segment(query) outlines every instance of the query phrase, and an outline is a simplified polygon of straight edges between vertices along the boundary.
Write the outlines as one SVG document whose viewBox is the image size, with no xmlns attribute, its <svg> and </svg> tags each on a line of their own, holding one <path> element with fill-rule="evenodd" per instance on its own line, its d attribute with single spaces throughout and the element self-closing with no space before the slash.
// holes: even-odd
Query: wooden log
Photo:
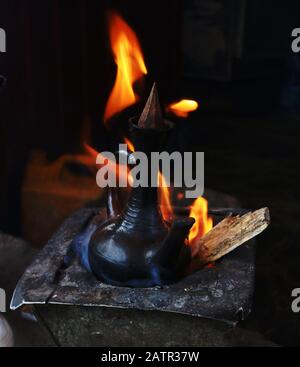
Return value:
<svg viewBox="0 0 300 367">
<path fill-rule="evenodd" d="M 261 209 L 241 215 L 229 216 L 224 219 L 197 241 L 193 245 L 193 251 L 192 249 L 193 256 L 197 257 L 200 262 L 204 264 L 216 261 L 217 260 L 252 238 L 256 236 L 268 227 L 270 221 L 269 208 L 261 208 Z"/>
</svg>

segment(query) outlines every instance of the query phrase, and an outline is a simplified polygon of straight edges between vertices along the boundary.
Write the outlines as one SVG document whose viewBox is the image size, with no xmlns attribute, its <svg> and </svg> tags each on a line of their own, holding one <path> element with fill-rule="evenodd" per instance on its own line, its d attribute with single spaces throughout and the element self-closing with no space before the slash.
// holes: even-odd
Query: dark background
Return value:
<svg viewBox="0 0 300 367">
<path fill-rule="evenodd" d="M 45 150 L 50 161 L 67 152 L 79 153 L 84 135 L 90 129 L 94 146 L 109 148 L 117 141 L 112 128 L 106 130 L 102 123 L 104 108 L 115 78 L 115 67 L 108 42 L 107 25 L 107 10 L 116 9 L 136 32 L 140 41 L 149 73 L 144 84 L 144 100 L 153 80 L 158 81 L 160 95 L 163 103 L 187 96 L 199 101 L 200 107 L 188 120 L 176 121 L 181 146 L 205 152 L 205 186 L 236 196 L 244 207 L 255 208 L 267 206 L 271 209 L 272 226 L 258 238 L 256 288 L 253 314 L 243 325 L 261 332 L 275 342 L 286 345 L 300 344 L 300 316 L 291 312 L 291 289 L 300 286 L 299 251 L 299 178 L 300 90 L 300 56 L 291 52 L 291 30 L 300 26 L 300 1 L 275 2 L 270 0 L 228 1 L 151 1 L 13 0 L 0 3 L 0 27 L 5 29 L 7 36 L 7 53 L 0 55 L 0 73 L 7 78 L 7 85 L 0 98 L 0 230 L 21 237 L 21 190 L 23 174 L 31 151 L 37 148 Z M 141 103 L 130 109 L 130 114 L 140 112 Z M 124 126 L 129 112 L 118 118 Z M 206 57 L 206 51 L 214 55 L 208 64 Z"/>
</svg>

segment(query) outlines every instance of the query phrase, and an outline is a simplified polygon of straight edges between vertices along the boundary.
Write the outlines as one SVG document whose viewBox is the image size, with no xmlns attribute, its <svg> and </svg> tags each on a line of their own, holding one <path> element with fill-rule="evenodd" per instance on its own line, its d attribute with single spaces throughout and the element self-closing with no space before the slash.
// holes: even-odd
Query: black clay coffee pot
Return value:
<svg viewBox="0 0 300 367">
<path fill-rule="evenodd" d="M 158 204 L 158 188 L 149 187 L 132 187 L 128 201 L 123 210 L 110 218 L 106 222 L 99 226 L 91 238 L 89 245 L 89 260 L 92 271 L 101 280 L 112 285 L 142 287 L 148 287 L 173 283 L 182 277 L 190 264 L 191 258 L 190 248 L 186 244 L 187 235 L 194 222 L 194 218 L 185 218 L 175 219 L 171 224 L 164 221 Z M 155 83 L 151 92 L 142 114 L 138 121 L 133 119 L 131 123 L 131 136 L 136 151 L 144 152 L 148 158 L 148 168 L 151 163 L 151 152 L 160 152 L 173 124 L 163 119 L 158 98 L 157 90 Z"/>
</svg>

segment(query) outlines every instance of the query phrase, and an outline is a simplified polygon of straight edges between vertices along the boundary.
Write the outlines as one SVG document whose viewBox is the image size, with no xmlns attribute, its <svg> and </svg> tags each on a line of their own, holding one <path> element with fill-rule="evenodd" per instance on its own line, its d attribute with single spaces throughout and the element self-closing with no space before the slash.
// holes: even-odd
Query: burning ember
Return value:
<svg viewBox="0 0 300 367">
<path fill-rule="evenodd" d="M 198 104 L 196 101 L 187 99 L 183 99 L 178 102 L 170 104 L 167 108 L 167 110 L 171 112 L 175 115 L 179 117 L 183 117 L 184 118 L 188 117 L 189 113 L 194 111 L 198 109 Z"/>
<path fill-rule="evenodd" d="M 104 121 L 106 121 L 117 113 L 137 102 L 138 98 L 133 89 L 133 84 L 144 75 L 146 75 L 147 71 L 139 42 L 134 32 L 129 26 L 121 17 L 114 13 L 112 13 L 109 18 L 109 30 L 111 46 L 117 68 L 117 73 L 115 83 L 107 103 L 104 116 Z"/>
</svg>

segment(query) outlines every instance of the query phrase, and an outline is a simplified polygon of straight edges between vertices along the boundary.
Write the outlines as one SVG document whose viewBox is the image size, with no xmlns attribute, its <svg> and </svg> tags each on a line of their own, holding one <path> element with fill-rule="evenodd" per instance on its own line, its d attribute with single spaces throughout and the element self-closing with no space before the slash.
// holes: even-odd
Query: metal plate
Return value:
<svg viewBox="0 0 300 367">
<path fill-rule="evenodd" d="M 81 209 L 69 218 L 65 222 L 44 248 L 40 251 L 33 262 L 27 269 L 17 285 L 10 307 L 14 310 L 24 304 L 56 304 L 90 306 L 126 308 L 172 312 L 221 320 L 234 324 L 249 314 L 251 308 L 254 278 L 254 240 L 249 241 L 216 263 L 214 267 L 207 267 L 188 276 L 175 284 L 158 288 L 139 288 L 117 287 L 101 283 L 90 273 L 82 267 L 75 258 L 66 269 L 63 263 L 63 259 L 75 235 L 84 229 L 89 220 L 99 213 L 97 220 L 102 221 L 106 218 L 106 209 Z"/>
</svg>

